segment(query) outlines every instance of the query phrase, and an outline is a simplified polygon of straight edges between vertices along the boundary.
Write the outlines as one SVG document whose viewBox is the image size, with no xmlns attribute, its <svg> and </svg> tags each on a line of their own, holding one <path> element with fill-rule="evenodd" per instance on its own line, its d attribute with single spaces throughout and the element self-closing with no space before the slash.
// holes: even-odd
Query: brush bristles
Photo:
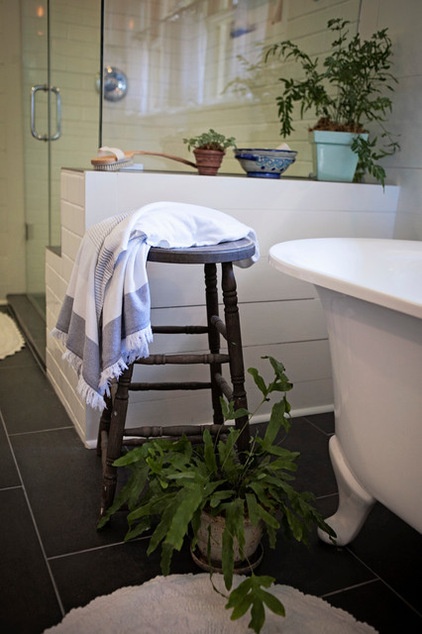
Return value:
<svg viewBox="0 0 422 634">
<path fill-rule="evenodd" d="M 97 162 L 94 158 L 91 163 L 96 171 L 118 171 L 120 168 L 125 167 L 131 164 L 131 159 L 125 159 L 106 162 L 105 161 Z"/>
</svg>

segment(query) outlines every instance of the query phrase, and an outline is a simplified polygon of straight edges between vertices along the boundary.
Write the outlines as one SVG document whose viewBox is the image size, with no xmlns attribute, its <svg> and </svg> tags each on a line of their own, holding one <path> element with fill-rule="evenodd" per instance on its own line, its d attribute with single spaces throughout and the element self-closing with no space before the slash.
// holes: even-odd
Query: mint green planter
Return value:
<svg viewBox="0 0 422 634">
<path fill-rule="evenodd" d="M 351 149 L 351 145 L 356 134 L 345 132 L 315 130 L 310 133 L 310 139 L 313 149 L 314 172 L 316 176 L 317 180 L 326 181 L 352 182 L 357 167 L 358 157 Z M 364 134 L 363 137 L 367 138 L 368 134 Z"/>
</svg>

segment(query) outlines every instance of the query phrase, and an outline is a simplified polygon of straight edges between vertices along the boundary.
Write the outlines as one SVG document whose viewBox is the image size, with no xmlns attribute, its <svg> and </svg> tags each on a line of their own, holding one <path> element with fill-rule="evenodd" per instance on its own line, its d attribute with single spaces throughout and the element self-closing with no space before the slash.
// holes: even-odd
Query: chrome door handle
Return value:
<svg viewBox="0 0 422 634">
<path fill-rule="evenodd" d="M 59 88 L 52 86 L 50 88 L 50 92 L 54 93 L 56 97 L 56 130 L 54 134 L 49 138 L 53 141 L 59 139 L 61 135 L 61 97 Z"/>
<path fill-rule="evenodd" d="M 31 89 L 31 133 L 34 138 L 40 141 L 51 141 L 59 139 L 61 135 L 61 99 L 60 90 L 56 87 L 50 87 L 46 84 L 33 86 Z M 36 128 L 36 100 L 35 95 L 40 90 L 44 92 L 49 92 L 55 94 L 56 98 L 56 130 L 54 134 L 50 135 L 48 133 L 42 134 L 39 133 Z"/>
</svg>

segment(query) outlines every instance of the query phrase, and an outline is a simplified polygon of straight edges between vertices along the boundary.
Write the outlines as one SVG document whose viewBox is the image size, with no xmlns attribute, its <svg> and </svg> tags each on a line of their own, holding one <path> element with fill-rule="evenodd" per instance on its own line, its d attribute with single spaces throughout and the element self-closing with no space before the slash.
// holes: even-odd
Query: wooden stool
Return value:
<svg viewBox="0 0 422 634">
<path fill-rule="evenodd" d="M 102 479 L 101 516 L 113 502 L 117 481 L 117 468 L 112 464 L 121 454 L 123 445 L 141 444 L 147 438 L 162 436 L 201 436 L 205 427 L 213 432 L 220 431 L 224 421 L 220 401 L 222 395 L 234 403 L 235 409 L 247 408 L 243 355 L 235 276 L 232 263 L 249 258 L 255 253 L 255 245 L 249 238 L 212 246 L 171 249 L 152 247 L 149 252 L 148 261 L 154 262 L 180 264 L 200 264 L 204 265 L 207 326 L 152 326 L 153 333 L 166 334 L 208 334 L 209 354 L 154 354 L 136 361 L 127 368 L 119 378 L 110 398 L 106 398 L 106 406 L 100 419 L 97 447 L 97 453 L 102 456 L 103 475 Z M 213 415 L 213 425 L 195 425 L 171 427 L 142 427 L 124 430 L 130 390 L 192 390 L 207 389 L 211 391 Z M 132 382 L 134 364 L 149 365 L 174 364 L 208 364 L 210 369 L 210 382 L 149 383 Z M 248 416 L 236 419 L 235 426 L 242 431 L 238 441 L 238 449 L 246 449 L 249 441 Z M 217 276 L 217 264 L 221 264 L 221 284 L 224 309 L 224 322 L 219 315 Z M 229 364 L 230 383 L 222 376 L 222 364 Z M 220 335 L 227 341 L 227 353 L 220 352 Z"/>
</svg>

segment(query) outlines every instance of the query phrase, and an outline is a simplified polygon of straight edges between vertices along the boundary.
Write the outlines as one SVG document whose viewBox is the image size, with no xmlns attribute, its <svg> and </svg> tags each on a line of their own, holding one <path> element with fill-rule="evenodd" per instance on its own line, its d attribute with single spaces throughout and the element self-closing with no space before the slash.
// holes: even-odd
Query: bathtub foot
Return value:
<svg viewBox="0 0 422 634">
<path fill-rule="evenodd" d="M 337 537 L 334 543 L 340 546 L 344 546 L 353 540 L 359 532 L 376 500 L 362 488 L 350 470 L 345 460 L 339 442 L 334 434 L 330 440 L 329 445 L 330 455 L 332 464 L 336 478 L 339 491 L 339 505 L 335 514 L 326 520 L 327 524 L 335 530 Z M 324 532 L 318 529 L 318 535 L 321 540 L 329 544 L 333 544 L 328 535 Z"/>
</svg>

